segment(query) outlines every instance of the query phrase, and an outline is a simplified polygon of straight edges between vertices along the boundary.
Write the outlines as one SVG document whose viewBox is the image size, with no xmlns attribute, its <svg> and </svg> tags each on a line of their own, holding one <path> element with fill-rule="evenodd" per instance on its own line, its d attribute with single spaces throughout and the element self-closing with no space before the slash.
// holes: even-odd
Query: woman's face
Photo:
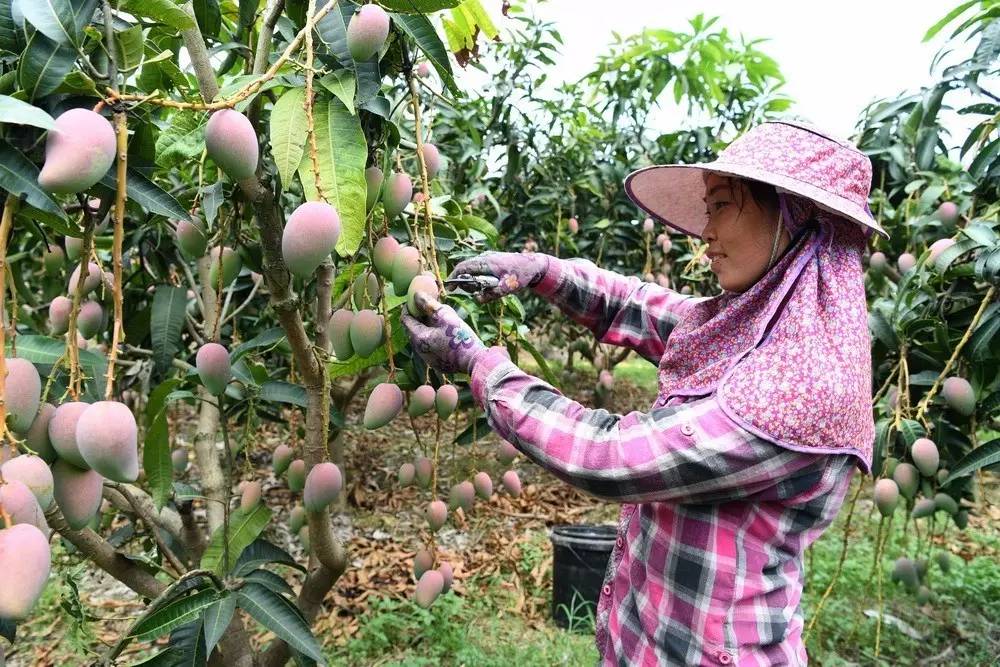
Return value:
<svg viewBox="0 0 1000 667">
<path fill-rule="evenodd" d="M 740 293 L 752 286 L 765 272 L 771 255 L 777 223 L 777 212 L 763 208 L 755 201 L 744 180 L 734 177 L 729 177 L 708 172 L 705 178 L 706 186 L 705 200 L 709 221 L 701 236 L 709 246 L 706 254 L 711 260 L 711 268 L 724 290 Z M 790 242 L 788 231 L 783 227 L 776 254 L 780 256 Z"/>
</svg>

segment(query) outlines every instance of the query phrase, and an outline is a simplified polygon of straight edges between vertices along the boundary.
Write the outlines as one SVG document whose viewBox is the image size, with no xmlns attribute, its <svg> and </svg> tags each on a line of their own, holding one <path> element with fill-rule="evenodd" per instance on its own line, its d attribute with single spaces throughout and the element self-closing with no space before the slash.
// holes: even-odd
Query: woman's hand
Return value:
<svg viewBox="0 0 1000 667">
<path fill-rule="evenodd" d="M 475 297 L 480 304 L 498 299 L 504 296 L 535 285 L 541 280 L 548 268 L 549 256 L 542 253 L 485 252 L 476 257 L 465 260 L 456 265 L 448 278 L 454 278 L 461 274 L 493 276 L 499 280 L 499 284 L 493 288 L 489 288 L 478 293 Z"/>
<path fill-rule="evenodd" d="M 419 309 L 428 314 L 423 318 L 426 322 L 422 322 L 409 314 L 405 306 L 402 310 L 401 321 L 410 336 L 413 346 L 426 364 L 442 372 L 451 373 L 457 372 L 470 373 L 475 354 L 488 349 L 451 306 L 444 305 L 422 292 L 416 292 L 415 297 Z"/>
</svg>

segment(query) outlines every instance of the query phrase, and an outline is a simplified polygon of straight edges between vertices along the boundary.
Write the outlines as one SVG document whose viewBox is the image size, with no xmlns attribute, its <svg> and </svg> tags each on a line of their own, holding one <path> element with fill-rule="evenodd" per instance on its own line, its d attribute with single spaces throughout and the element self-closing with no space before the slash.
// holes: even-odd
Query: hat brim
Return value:
<svg viewBox="0 0 1000 667">
<path fill-rule="evenodd" d="M 797 179 L 765 172 L 758 168 L 716 161 L 690 165 L 655 165 L 634 171 L 626 177 L 624 187 L 630 199 L 650 216 L 682 233 L 701 237 L 709 218 L 704 200 L 706 191 L 704 180 L 705 171 L 751 179 L 770 184 L 813 201 L 824 210 L 873 230 L 888 238 L 888 234 L 869 213 L 866 208 L 857 206 L 854 202 Z"/>
</svg>

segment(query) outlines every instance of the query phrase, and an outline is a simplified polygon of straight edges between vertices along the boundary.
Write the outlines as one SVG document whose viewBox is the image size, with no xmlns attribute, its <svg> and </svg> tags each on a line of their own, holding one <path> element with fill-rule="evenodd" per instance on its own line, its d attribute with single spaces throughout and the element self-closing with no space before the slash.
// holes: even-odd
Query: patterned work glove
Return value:
<svg viewBox="0 0 1000 667">
<path fill-rule="evenodd" d="M 489 288 L 478 293 L 475 298 L 480 304 L 498 299 L 504 296 L 535 285 L 540 282 L 548 268 L 549 256 L 542 253 L 512 253 L 491 251 L 463 261 L 456 265 L 448 278 L 454 278 L 461 274 L 494 276 L 500 283 L 494 288 Z"/>
<path fill-rule="evenodd" d="M 404 306 L 400 319 L 409 335 L 414 348 L 427 365 L 445 373 L 470 372 L 474 358 L 478 353 L 488 349 L 452 307 L 441 304 L 431 297 L 421 292 L 416 292 L 415 299 L 420 310 L 429 314 L 423 317 L 424 323 L 410 315 Z"/>
</svg>

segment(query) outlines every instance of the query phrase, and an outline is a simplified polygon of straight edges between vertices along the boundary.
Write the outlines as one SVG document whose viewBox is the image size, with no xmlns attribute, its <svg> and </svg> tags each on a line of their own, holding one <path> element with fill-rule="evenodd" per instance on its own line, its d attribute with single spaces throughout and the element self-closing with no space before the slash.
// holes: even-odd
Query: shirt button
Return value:
<svg viewBox="0 0 1000 667">
<path fill-rule="evenodd" d="M 728 652 L 722 651 L 718 651 L 717 658 L 721 664 L 725 665 L 729 665 L 733 662 L 733 658 Z"/>
<path fill-rule="evenodd" d="M 602 591 L 604 595 L 610 595 L 611 593 L 611 589 L 610 585 L 605 585 L 603 586 Z"/>
<path fill-rule="evenodd" d="M 624 546 L 624 539 L 620 536 L 619 536 L 616 541 L 618 547 L 621 548 Z"/>
<path fill-rule="evenodd" d="M 689 436 L 693 434 L 694 430 L 692 426 L 688 423 L 684 423 L 681 427 L 681 431 L 684 435 Z"/>
</svg>

